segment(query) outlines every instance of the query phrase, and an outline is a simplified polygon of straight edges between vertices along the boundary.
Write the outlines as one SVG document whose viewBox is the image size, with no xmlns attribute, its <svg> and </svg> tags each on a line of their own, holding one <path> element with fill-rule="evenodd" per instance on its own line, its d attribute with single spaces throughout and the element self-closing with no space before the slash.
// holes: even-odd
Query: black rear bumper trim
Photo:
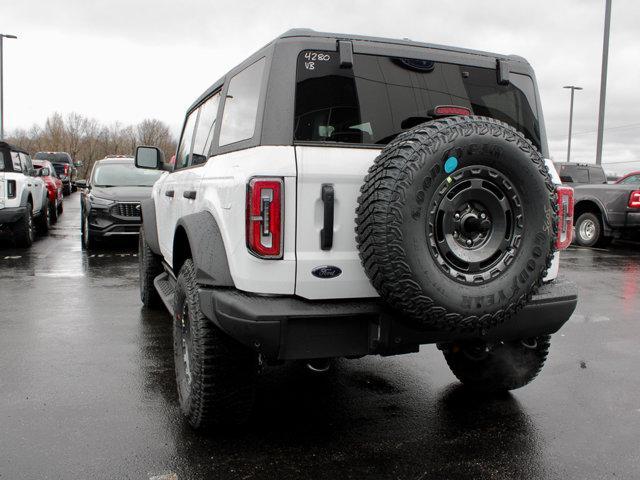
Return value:
<svg viewBox="0 0 640 480">
<path fill-rule="evenodd" d="M 526 338 L 557 332 L 570 317 L 577 305 L 577 288 L 572 282 L 558 280 L 543 286 L 526 307 L 507 321 L 482 333 L 471 333 L 428 331 L 413 328 L 398 314 L 390 310 L 378 299 L 323 301 L 311 301 L 289 296 L 267 296 L 247 293 L 234 289 L 199 288 L 201 307 L 206 316 L 233 338 L 272 359 L 303 359 L 374 354 L 388 355 L 417 350 L 420 344 L 475 340 L 493 341 Z"/>
</svg>

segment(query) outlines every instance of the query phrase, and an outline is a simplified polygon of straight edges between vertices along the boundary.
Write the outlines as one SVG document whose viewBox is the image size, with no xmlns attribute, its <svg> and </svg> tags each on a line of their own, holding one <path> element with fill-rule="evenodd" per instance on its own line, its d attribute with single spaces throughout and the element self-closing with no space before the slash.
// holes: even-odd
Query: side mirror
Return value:
<svg viewBox="0 0 640 480">
<path fill-rule="evenodd" d="M 81 188 L 83 189 L 88 187 L 88 184 L 86 180 L 82 179 L 83 180 L 76 180 L 75 183 L 76 187 Z"/>
<path fill-rule="evenodd" d="M 160 170 L 162 170 L 164 165 L 164 154 L 159 148 L 150 146 L 139 146 L 136 148 L 135 159 L 135 166 L 138 168 Z"/>
<path fill-rule="evenodd" d="M 50 176 L 50 172 L 51 173 L 48 167 L 43 167 L 38 170 L 38 175 L 42 177 Z"/>
</svg>

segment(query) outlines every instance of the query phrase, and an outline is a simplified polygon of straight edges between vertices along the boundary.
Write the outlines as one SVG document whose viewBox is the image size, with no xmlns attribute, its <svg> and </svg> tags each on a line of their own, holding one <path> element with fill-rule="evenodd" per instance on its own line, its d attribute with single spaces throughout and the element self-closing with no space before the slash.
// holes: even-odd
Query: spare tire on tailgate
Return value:
<svg viewBox="0 0 640 480">
<path fill-rule="evenodd" d="M 494 119 L 477 116 L 457 116 L 430 121 L 404 132 L 382 150 L 366 176 L 357 208 L 357 243 L 364 268 L 374 287 L 385 301 L 419 325 L 429 329 L 481 333 L 507 319 L 525 305 L 541 284 L 554 254 L 556 225 L 555 189 L 543 158 L 530 141 L 510 126 Z"/>
</svg>

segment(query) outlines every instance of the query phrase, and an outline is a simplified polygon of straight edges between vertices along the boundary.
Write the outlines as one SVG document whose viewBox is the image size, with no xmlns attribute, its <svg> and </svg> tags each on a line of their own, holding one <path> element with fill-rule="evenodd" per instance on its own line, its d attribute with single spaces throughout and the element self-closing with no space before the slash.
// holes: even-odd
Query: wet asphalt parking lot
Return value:
<svg viewBox="0 0 640 480">
<path fill-rule="evenodd" d="M 314 375 L 295 364 L 266 370 L 260 380 L 257 407 L 252 422 L 245 428 L 202 435 L 191 431 L 181 420 L 174 383 L 170 318 L 166 313 L 143 311 L 138 296 L 136 242 L 121 242 L 88 254 L 80 248 L 78 193 L 65 200 L 65 214 L 47 237 L 41 237 L 30 250 L 16 250 L 0 239 L 0 479 L 144 479 L 253 478 L 546 479 L 640 478 L 640 246 L 619 243 L 607 250 L 571 248 L 562 255 L 562 274 L 578 283 L 580 296 L 577 311 L 553 340 L 549 359 L 539 378 L 525 388 L 497 398 L 474 397 L 458 384 L 435 346 L 423 346 L 419 353 L 397 357 L 339 361 L 329 375 Z"/>
</svg>

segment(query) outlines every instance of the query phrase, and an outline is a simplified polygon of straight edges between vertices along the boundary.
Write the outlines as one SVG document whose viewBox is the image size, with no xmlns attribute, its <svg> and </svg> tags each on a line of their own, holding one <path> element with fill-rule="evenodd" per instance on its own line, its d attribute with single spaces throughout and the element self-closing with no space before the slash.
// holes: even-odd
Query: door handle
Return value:
<svg viewBox="0 0 640 480">
<path fill-rule="evenodd" d="M 183 192 L 183 197 L 187 199 L 192 199 L 192 200 L 196 198 L 196 193 L 198 193 L 194 190 L 188 190 Z"/>
<path fill-rule="evenodd" d="M 174 190 L 166 190 L 165 192 L 165 196 L 173 198 L 174 196 Z"/>
<path fill-rule="evenodd" d="M 320 241 L 322 250 L 331 250 L 333 242 L 334 218 L 334 189 L 332 184 L 322 184 L 321 197 L 324 207 L 324 214 L 323 227 L 320 232 Z"/>
</svg>

